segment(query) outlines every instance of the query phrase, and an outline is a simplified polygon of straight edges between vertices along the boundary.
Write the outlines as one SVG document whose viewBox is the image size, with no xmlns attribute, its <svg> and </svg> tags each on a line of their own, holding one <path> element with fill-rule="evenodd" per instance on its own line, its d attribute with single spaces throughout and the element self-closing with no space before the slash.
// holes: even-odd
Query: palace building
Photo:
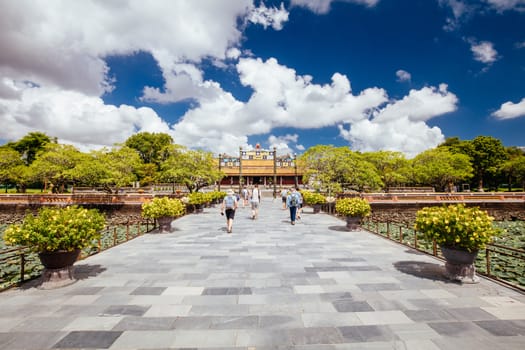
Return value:
<svg viewBox="0 0 525 350">
<path fill-rule="evenodd" d="M 270 150 L 261 149 L 259 143 L 254 150 L 244 150 L 239 147 L 239 155 L 235 156 L 225 155 L 227 154 L 219 155 L 218 159 L 219 169 L 226 174 L 220 185 L 233 186 L 250 185 L 257 184 L 267 188 L 298 185 L 302 183 L 302 174 L 298 170 L 295 156 L 288 155 L 280 156 L 276 155 L 276 149 Z"/>
</svg>

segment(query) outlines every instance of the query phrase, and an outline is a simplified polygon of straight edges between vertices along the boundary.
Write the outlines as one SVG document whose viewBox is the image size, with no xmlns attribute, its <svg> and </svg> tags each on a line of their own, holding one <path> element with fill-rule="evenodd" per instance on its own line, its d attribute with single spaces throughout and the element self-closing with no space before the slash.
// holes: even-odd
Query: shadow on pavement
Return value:
<svg viewBox="0 0 525 350">
<path fill-rule="evenodd" d="M 444 277 L 444 267 L 439 264 L 417 261 L 399 261 L 392 264 L 400 272 L 418 277 L 432 280 L 437 281 L 452 282 Z"/>
<path fill-rule="evenodd" d="M 75 265 L 74 268 L 74 275 L 77 280 L 83 280 L 92 277 L 94 277 L 107 270 L 105 269 L 107 268 L 100 266 L 102 265 L 91 265 L 88 264 L 84 265 Z"/>
</svg>

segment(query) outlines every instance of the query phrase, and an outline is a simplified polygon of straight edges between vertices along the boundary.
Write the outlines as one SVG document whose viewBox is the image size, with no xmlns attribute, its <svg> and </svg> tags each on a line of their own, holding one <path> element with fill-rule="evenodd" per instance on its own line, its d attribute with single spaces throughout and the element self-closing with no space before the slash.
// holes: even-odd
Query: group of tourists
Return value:
<svg viewBox="0 0 525 350">
<path fill-rule="evenodd" d="M 243 207 L 250 206 L 251 208 L 251 217 L 254 221 L 258 218 L 259 212 L 259 206 L 261 199 L 260 189 L 256 183 L 251 190 L 244 186 L 240 194 L 235 194 L 232 189 L 228 189 L 227 193 L 222 202 L 221 207 L 221 215 L 226 215 L 227 232 L 231 233 L 236 210 L 237 210 L 241 201 Z M 282 188 L 281 195 L 283 206 L 283 210 L 289 209 L 290 213 L 290 220 L 292 225 L 295 225 L 296 220 L 301 218 L 303 199 L 297 188 L 293 187 L 288 190 Z"/>
</svg>

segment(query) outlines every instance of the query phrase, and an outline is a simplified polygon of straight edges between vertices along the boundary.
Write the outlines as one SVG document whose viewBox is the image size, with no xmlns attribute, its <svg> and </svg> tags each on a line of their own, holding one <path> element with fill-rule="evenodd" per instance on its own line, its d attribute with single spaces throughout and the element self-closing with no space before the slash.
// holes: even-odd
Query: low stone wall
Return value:
<svg viewBox="0 0 525 350">
<path fill-rule="evenodd" d="M 445 205 L 442 203 L 402 203 L 385 202 L 381 203 L 371 203 L 373 220 L 377 221 L 388 222 L 386 221 L 408 224 L 412 224 L 415 220 L 416 212 L 423 207 Z M 486 211 L 498 221 L 509 220 L 525 220 L 525 203 L 513 202 L 480 202 L 476 203 L 466 203 L 465 206 L 477 206 Z"/>
<path fill-rule="evenodd" d="M 105 214 L 109 225 L 124 224 L 128 223 L 133 224 L 143 221 L 141 214 L 141 204 L 89 204 L 82 207 L 97 209 Z M 0 224 L 9 224 L 22 221 L 27 212 L 35 214 L 42 205 L 30 204 L 12 204 L 0 203 Z"/>
<path fill-rule="evenodd" d="M 379 203 L 371 203 L 372 211 L 372 216 L 374 220 L 386 222 L 386 221 L 410 224 L 414 221 L 416 212 L 423 207 L 435 205 L 445 205 L 442 203 L 421 203 L 381 202 Z M 133 204 L 129 203 L 124 204 L 120 203 L 105 203 L 103 204 L 87 204 L 82 206 L 89 208 L 96 208 L 106 214 L 109 225 L 130 223 L 133 224 L 142 221 L 141 212 L 141 204 L 137 203 Z M 477 206 L 488 211 L 490 215 L 494 216 L 496 220 L 525 220 L 525 202 L 505 202 L 470 202 L 465 204 L 468 206 Z M 35 213 L 43 204 L 22 204 L 0 203 L 0 224 L 10 224 L 16 222 L 20 222 L 28 211 Z M 323 210 L 333 214 L 333 205 L 323 205 Z M 188 206 L 187 211 L 189 213 L 193 212 L 193 206 Z"/>
</svg>

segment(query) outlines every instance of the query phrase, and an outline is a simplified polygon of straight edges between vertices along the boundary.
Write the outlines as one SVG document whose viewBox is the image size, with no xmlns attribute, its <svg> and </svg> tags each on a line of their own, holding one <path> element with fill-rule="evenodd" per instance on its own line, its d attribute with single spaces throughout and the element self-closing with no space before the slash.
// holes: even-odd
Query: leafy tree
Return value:
<svg viewBox="0 0 525 350">
<path fill-rule="evenodd" d="M 436 187 L 440 190 L 446 189 L 452 192 L 452 187 L 457 181 L 466 180 L 472 177 L 473 169 L 470 162 L 470 158 L 466 155 L 458 153 L 453 153 L 445 147 L 437 147 L 439 148 L 430 149 L 417 155 L 412 161 L 416 181 L 419 183 Z"/>
<path fill-rule="evenodd" d="M 505 149 L 500 140 L 489 136 L 478 136 L 468 143 L 471 145 L 465 149 L 466 153 L 471 157 L 471 162 L 474 169 L 479 190 L 483 192 L 483 182 L 485 177 L 496 174 L 500 166 L 507 158 L 507 154 Z"/>
<path fill-rule="evenodd" d="M 190 193 L 195 192 L 204 187 L 215 183 L 224 177 L 224 173 L 218 170 L 216 163 L 211 152 L 206 152 L 198 150 L 191 150 L 181 146 L 174 145 L 168 147 L 169 155 L 167 159 L 161 164 L 161 171 L 159 175 L 159 180 L 162 181 L 176 183 L 185 185 L 188 189 Z"/>
<path fill-rule="evenodd" d="M 44 183 L 45 188 L 49 182 L 53 192 L 64 192 L 66 188 L 66 185 L 72 181 L 71 171 L 85 156 L 73 146 L 51 143 L 44 145 L 44 149 L 37 154 L 36 158 L 30 167 L 30 171 L 33 178 Z"/>
<path fill-rule="evenodd" d="M 4 184 L 6 187 L 6 193 L 7 191 L 7 185 L 10 184 L 16 183 L 14 175 L 15 175 L 15 169 L 20 166 L 24 164 L 18 152 L 10 147 L 5 146 L 0 148 L 0 184 Z"/>
<path fill-rule="evenodd" d="M 12 148 L 19 152 L 19 153 L 25 161 L 25 165 L 29 165 L 34 161 L 36 156 L 38 152 L 44 149 L 44 146 L 52 141 L 50 137 L 44 133 L 40 132 L 30 132 L 25 136 L 21 139 L 15 142 L 8 143 L 7 145 Z M 54 141 L 56 144 L 56 139 Z"/>
<path fill-rule="evenodd" d="M 173 143 L 172 137 L 164 133 L 159 133 L 141 132 L 131 136 L 125 141 L 125 145 L 137 151 L 140 157 L 145 164 L 155 164 L 159 170 L 160 164 L 170 155 L 166 148 Z"/>
<path fill-rule="evenodd" d="M 362 155 L 351 151 L 348 147 L 342 147 L 336 148 L 332 146 L 324 145 L 318 145 L 308 149 L 305 153 L 298 158 L 298 165 L 303 171 L 303 182 L 312 184 L 316 188 L 326 190 L 330 192 L 338 192 L 344 188 L 350 188 L 359 190 L 370 189 L 377 189 L 382 186 L 382 182 L 373 164 L 365 160 Z"/>
<path fill-rule="evenodd" d="M 399 186 L 407 183 L 410 178 L 410 161 L 406 159 L 403 153 L 391 151 L 379 151 L 375 152 L 368 152 L 363 154 L 364 159 L 373 164 L 377 170 L 385 187 Z"/>
<path fill-rule="evenodd" d="M 134 149 L 125 146 L 115 148 L 111 150 L 104 149 L 98 151 L 94 151 L 79 160 L 74 168 L 69 171 L 72 181 L 80 185 L 91 186 L 103 186 L 108 193 L 112 193 L 114 188 L 117 193 L 119 188 L 130 184 L 137 179 L 136 172 L 138 168 L 143 164 L 138 154 Z"/>
<path fill-rule="evenodd" d="M 509 159 L 502 163 L 500 168 L 502 172 L 507 177 L 508 189 L 510 191 L 512 190 L 512 186 L 513 180 L 521 184 L 521 185 L 525 191 L 525 153 L 517 148 L 507 148 L 507 151 Z"/>
</svg>

